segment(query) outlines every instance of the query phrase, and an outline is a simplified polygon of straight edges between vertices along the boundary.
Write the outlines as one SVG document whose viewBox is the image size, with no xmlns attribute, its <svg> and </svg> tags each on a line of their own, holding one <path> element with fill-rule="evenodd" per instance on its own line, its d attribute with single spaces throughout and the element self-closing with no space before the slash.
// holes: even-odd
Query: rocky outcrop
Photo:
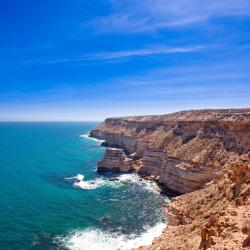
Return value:
<svg viewBox="0 0 250 250">
<path fill-rule="evenodd" d="M 114 132 L 114 133 L 111 131 L 107 131 L 99 129 L 95 129 L 90 132 L 90 137 L 93 137 L 101 140 L 105 140 L 104 144 L 110 146 L 108 147 L 120 148 L 124 149 L 127 153 L 132 153 L 136 151 L 137 146 L 137 142 L 135 138 Z"/>
<path fill-rule="evenodd" d="M 249 154 L 241 158 L 233 160 L 231 164 L 224 170 L 224 174 L 217 179 L 208 184 L 202 189 L 176 197 L 166 208 L 166 214 L 168 221 L 168 226 L 160 237 L 155 239 L 150 246 L 138 248 L 141 250 L 157 250 L 161 249 L 168 250 L 173 250 L 177 249 L 182 250 L 191 249 L 189 250 L 208 249 L 250 249 L 250 158 Z"/>
<path fill-rule="evenodd" d="M 164 190 L 171 190 L 178 193 L 185 193 L 197 190 L 219 175 L 224 167 L 230 164 L 231 159 L 246 155 L 250 150 L 250 109 L 232 109 L 230 110 L 208 110 L 186 111 L 178 112 L 173 114 L 157 116 L 145 116 L 114 118 L 107 119 L 95 129 L 91 131 L 90 136 L 100 139 L 105 140 L 105 145 L 124 149 L 127 155 L 131 154 L 138 165 L 134 168 L 139 174 L 159 176 L 159 182 Z"/>
<path fill-rule="evenodd" d="M 122 172 L 126 173 L 131 171 L 132 165 L 132 160 L 126 157 L 126 156 L 123 149 L 111 148 L 107 148 L 103 159 L 102 160 L 98 162 L 98 171 L 101 172 L 105 172 L 109 171 L 116 172 Z"/>
<path fill-rule="evenodd" d="M 166 193 L 172 191 L 179 194 L 184 193 L 190 192 L 198 189 L 208 182 L 215 178 L 217 173 L 214 169 L 211 169 L 201 165 L 197 164 L 190 164 L 177 158 L 169 157 L 161 150 L 151 149 L 145 151 L 142 160 L 142 166 L 139 171 L 139 174 L 148 176 L 150 175 L 159 176 L 158 182 Z"/>
<path fill-rule="evenodd" d="M 146 178 L 152 180 L 156 180 L 161 186 L 165 192 L 172 191 L 184 194 L 172 199 L 171 203 L 165 209 L 168 225 L 160 237 L 156 238 L 150 246 L 140 247 L 139 250 L 164 250 L 233 249 L 250 249 L 250 129 L 250 109 L 231 109 L 229 110 L 208 110 L 184 111 L 168 115 L 156 116 L 146 116 L 115 118 L 108 119 L 91 132 L 91 136 L 105 140 L 107 145 L 123 148 L 126 154 L 130 156 L 129 164 L 131 171 L 135 171 Z M 120 170 L 127 158 L 122 150 L 115 161 L 109 160 L 109 153 L 105 154 L 106 161 L 103 166 Z"/>
</svg>

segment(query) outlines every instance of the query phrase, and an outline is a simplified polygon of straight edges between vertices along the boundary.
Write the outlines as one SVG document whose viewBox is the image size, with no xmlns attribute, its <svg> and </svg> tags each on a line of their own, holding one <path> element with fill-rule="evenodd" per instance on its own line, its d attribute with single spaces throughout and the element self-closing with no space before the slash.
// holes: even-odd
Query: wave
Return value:
<svg viewBox="0 0 250 250">
<path fill-rule="evenodd" d="M 154 238 L 160 236 L 163 230 L 167 225 L 163 223 L 158 223 L 153 227 L 149 228 L 145 228 L 145 232 L 140 235 L 136 235 L 134 234 L 130 235 L 126 235 L 119 233 L 113 233 L 105 232 L 101 230 L 97 229 L 88 229 L 84 231 L 76 231 L 71 233 L 65 237 L 58 237 L 54 240 L 58 243 L 57 244 L 61 245 L 66 248 L 72 250 L 101 250 L 99 249 L 106 250 L 130 250 L 130 249 L 151 244 Z"/>
<path fill-rule="evenodd" d="M 87 190 L 90 189 L 96 189 L 100 187 L 105 185 L 105 181 L 103 179 L 99 178 L 100 179 L 96 179 L 92 181 L 82 181 L 84 180 L 77 182 L 76 181 L 73 185 L 74 188 L 78 188 Z"/>
<path fill-rule="evenodd" d="M 170 202 L 170 200 L 168 196 L 164 194 L 162 194 L 160 189 L 158 185 L 157 185 L 155 181 L 146 180 L 136 174 L 122 174 L 117 177 L 117 178 L 120 183 L 120 185 L 122 185 L 128 182 L 133 183 L 135 183 L 139 185 L 145 189 L 151 192 L 158 194 L 160 194 L 161 198 L 166 202 Z"/>
<path fill-rule="evenodd" d="M 105 186 L 111 186 L 114 188 L 118 188 L 127 184 L 128 183 L 135 183 L 152 192 L 159 193 L 159 189 L 156 183 L 152 181 L 148 181 L 141 178 L 138 175 L 134 174 L 123 174 L 115 176 L 103 177 L 98 177 L 92 180 L 85 180 L 85 179 L 84 175 L 80 174 L 75 175 L 77 176 L 69 177 L 65 178 L 65 180 L 73 180 L 73 187 L 75 188 L 84 189 L 82 190 L 96 189 Z M 110 180 L 110 177 L 115 177 L 115 180 Z"/>
<path fill-rule="evenodd" d="M 78 137 L 86 139 L 99 143 L 100 144 L 106 140 L 100 140 L 89 136 L 91 135 L 88 133 L 84 134 L 83 134 Z"/>
<path fill-rule="evenodd" d="M 149 181 L 142 178 L 138 175 L 136 174 L 123 174 L 118 177 L 119 181 L 124 182 L 128 182 L 137 183 L 137 184 L 142 186 L 146 189 L 153 192 L 158 193 L 160 192 L 158 185 L 153 181 Z"/>
<path fill-rule="evenodd" d="M 83 180 L 85 179 L 84 175 L 80 174 L 75 175 L 77 176 L 69 177 L 65 178 L 65 180 L 73 180 L 73 185 L 71 185 L 75 188 L 86 190 L 95 189 L 105 186 L 119 187 L 120 186 L 118 182 L 112 181 L 109 180 L 102 177 L 99 177 L 92 180 Z"/>
<path fill-rule="evenodd" d="M 89 180 L 87 181 L 83 180 L 85 179 L 84 175 L 80 174 L 75 175 L 77 176 L 69 177 L 65 178 L 65 180 L 72 180 L 74 181 L 73 186 L 74 188 L 85 189 L 95 189 L 104 185 L 105 181 L 101 178 L 97 178 L 93 180 Z"/>
<path fill-rule="evenodd" d="M 75 179 L 79 181 L 83 181 L 85 177 L 83 177 L 85 176 L 81 174 L 77 174 L 76 176 L 65 178 L 67 180 L 74 180 Z"/>
<path fill-rule="evenodd" d="M 126 183 L 135 183 L 152 192 L 159 193 L 159 188 L 155 182 L 153 181 L 148 181 L 141 178 L 138 175 L 134 174 L 123 174 L 116 176 L 115 177 L 116 181 L 112 181 L 107 177 L 99 177 L 95 179 L 86 181 L 85 182 L 84 177 L 82 174 L 78 174 L 75 176 L 64 179 L 69 180 L 77 180 L 77 181 L 73 183 L 73 187 L 83 189 L 95 189 L 104 186 L 120 187 L 124 185 L 126 185 Z"/>
</svg>

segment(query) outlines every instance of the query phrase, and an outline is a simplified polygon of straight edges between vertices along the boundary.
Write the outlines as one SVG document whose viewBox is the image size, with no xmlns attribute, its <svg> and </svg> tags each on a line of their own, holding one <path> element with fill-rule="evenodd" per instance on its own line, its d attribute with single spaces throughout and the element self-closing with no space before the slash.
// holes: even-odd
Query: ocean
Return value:
<svg viewBox="0 0 250 250">
<path fill-rule="evenodd" d="M 118 181 L 109 181 L 109 175 L 100 175 L 96 172 L 97 162 L 102 158 L 105 151 L 100 141 L 89 138 L 87 133 L 98 124 L 91 122 L 53 122 L 1 122 L 0 128 L 0 250 L 20 250 L 24 249 L 41 250 L 63 249 L 82 250 L 126 250 L 150 243 L 154 237 L 160 234 L 166 223 L 163 212 L 163 207 L 167 201 L 155 189 L 155 184 L 140 180 L 136 175 L 130 174 L 118 175 Z"/>
</svg>

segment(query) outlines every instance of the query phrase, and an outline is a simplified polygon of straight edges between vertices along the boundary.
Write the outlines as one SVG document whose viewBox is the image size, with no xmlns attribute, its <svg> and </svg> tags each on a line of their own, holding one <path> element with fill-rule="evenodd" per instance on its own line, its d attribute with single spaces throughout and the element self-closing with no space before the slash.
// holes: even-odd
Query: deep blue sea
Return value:
<svg viewBox="0 0 250 250">
<path fill-rule="evenodd" d="M 0 126 L 0 250 L 20 250 L 24 249 L 43 250 L 59 249 L 108 250 L 129 249 L 144 244 L 149 244 L 155 235 L 159 235 L 164 226 L 163 205 L 165 201 L 155 190 L 154 185 L 138 179 L 135 175 L 122 175 L 118 177 L 119 181 L 109 181 L 109 176 L 98 175 L 96 171 L 97 162 L 102 158 L 106 148 L 101 147 L 99 141 L 88 138 L 87 133 L 98 124 L 96 123 L 34 123 L 18 122 L 14 123 L 2 122 Z"/>
</svg>

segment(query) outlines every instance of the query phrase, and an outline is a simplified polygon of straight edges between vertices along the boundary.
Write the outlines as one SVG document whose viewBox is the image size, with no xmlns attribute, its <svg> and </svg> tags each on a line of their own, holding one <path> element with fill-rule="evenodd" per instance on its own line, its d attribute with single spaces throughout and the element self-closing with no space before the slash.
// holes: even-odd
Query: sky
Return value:
<svg viewBox="0 0 250 250">
<path fill-rule="evenodd" d="M 0 121 L 100 121 L 108 117 L 131 115 L 162 114 L 183 110 L 209 108 L 239 108 L 250 107 L 250 0 L 244 0 L 109 0 L 93 0 L 89 1 L 79 0 L 7 0 L 0 0 Z"/>
</svg>

